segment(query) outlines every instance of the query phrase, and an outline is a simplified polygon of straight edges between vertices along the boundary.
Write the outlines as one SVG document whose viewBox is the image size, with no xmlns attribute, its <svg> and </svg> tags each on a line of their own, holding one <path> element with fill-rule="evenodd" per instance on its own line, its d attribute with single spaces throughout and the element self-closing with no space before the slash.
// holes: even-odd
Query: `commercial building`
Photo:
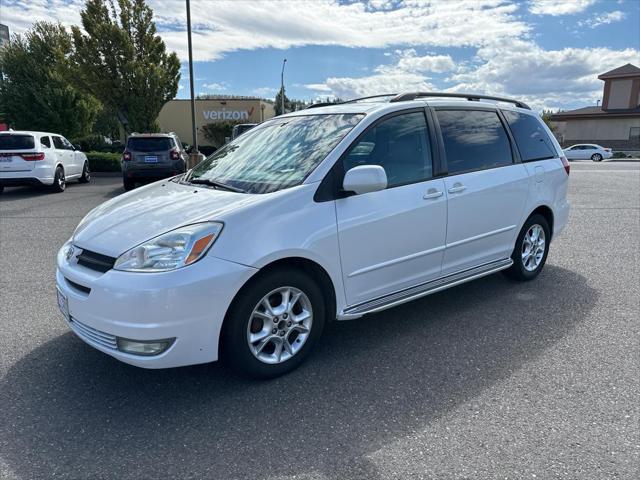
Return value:
<svg viewBox="0 0 640 480">
<path fill-rule="evenodd" d="M 580 143 L 596 143 L 609 148 L 620 151 L 640 151 L 640 68 L 631 64 L 627 64 L 598 76 L 604 83 L 602 106 L 591 106 L 569 111 L 561 112 L 551 116 L 551 121 L 554 126 L 555 133 L 563 147 Z"/>
<path fill-rule="evenodd" d="M 259 98 L 247 97 L 215 97 L 217 98 L 195 99 L 195 114 L 199 145 L 210 146 L 212 145 L 203 134 L 202 127 L 207 124 L 218 122 L 249 123 L 258 123 L 275 116 L 275 109 L 273 103 Z M 175 99 L 166 103 L 159 114 L 158 121 L 161 131 L 176 133 L 184 143 L 192 144 L 191 111 L 190 99 Z"/>
</svg>

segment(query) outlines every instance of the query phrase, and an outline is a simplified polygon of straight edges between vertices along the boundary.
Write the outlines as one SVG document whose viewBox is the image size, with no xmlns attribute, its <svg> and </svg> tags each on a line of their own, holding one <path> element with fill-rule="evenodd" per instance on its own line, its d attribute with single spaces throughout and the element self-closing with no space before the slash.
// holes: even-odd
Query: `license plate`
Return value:
<svg viewBox="0 0 640 480">
<path fill-rule="evenodd" d="M 69 316 L 68 301 L 66 296 L 61 292 L 59 288 L 57 290 L 57 299 L 59 308 L 65 319 L 69 320 Z"/>
<path fill-rule="evenodd" d="M 12 156 L 0 156 L 0 163 L 4 162 L 8 162 L 8 163 L 12 162 L 13 158 Z"/>
<path fill-rule="evenodd" d="M 144 157 L 145 163 L 157 163 L 158 161 L 158 157 L 156 156 L 146 156 Z"/>
</svg>

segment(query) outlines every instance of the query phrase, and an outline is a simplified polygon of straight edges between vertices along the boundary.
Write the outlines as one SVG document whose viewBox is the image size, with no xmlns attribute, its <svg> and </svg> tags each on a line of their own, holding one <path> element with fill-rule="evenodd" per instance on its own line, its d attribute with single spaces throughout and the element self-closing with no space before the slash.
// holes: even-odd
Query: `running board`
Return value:
<svg viewBox="0 0 640 480">
<path fill-rule="evenodd" d="M 357 318 L 363 315 L 387 309 L 469 281 L 509 268 L 513 263 L 513 259 L 507 259 L 496 261 L 449 275 L 445 277 L 402 290 L 368 301 L 347 308 L 337 316 L 338 320 L 345 320 Z"/>
</svg>

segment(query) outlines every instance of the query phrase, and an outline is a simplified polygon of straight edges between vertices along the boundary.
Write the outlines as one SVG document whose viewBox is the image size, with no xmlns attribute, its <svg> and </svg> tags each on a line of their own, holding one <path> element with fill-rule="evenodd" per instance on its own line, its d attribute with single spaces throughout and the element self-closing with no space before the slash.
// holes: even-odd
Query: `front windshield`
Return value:
<svg viewBox="0 0 640 480">
<path fill-rule="evenodd" d="M 216 182 L 250 193 L 268 193 L 300 184 L 306 177 L 362 118 L 361 114 L 314 114 L 273 119 L 247 132 L 219 150 L 195 167 L 184 181 L 202 183 L 208 181 Z"/>
</svg>

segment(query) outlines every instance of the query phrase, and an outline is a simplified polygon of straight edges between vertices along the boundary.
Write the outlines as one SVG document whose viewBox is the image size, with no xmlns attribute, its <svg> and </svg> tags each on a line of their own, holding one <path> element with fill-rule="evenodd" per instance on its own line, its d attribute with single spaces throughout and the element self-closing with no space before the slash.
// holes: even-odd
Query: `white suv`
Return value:
<svg viewBox="0 0 640 480">
<path fill-rule="evenodd" d="M 46 185 L 54 192 L 64 192 L 68 180 L 77 179 L 83 183 L 90 182 L 90 173 L 88 161 L 86 155 L 73 146 L 67 139 L 60 135 L 46 132 L 22 131 L 6 131 L 0 133 L 0 194 L 6 186 L 35 185 Z"/>
<path fill-rule="evenodd" d="M 351 319 L 375 312 L 502 270 L 517 280 L 533 280 L 543 268 L 551 240 L 565 228 L 569 207 L 566 199 L 569 165 L 556 141 L 539 117 L 520 101 L 468 95 L 415 93 L 354 101 L 296 112 L 265 121 L 215 153 L 187 173 L 114 198 L 89 212 L 57 256 L 58 303 L 72 330 L 88 344 L 124 362 L 147 368 L 161 368 L 215 361 L 222 355 L 240 370 L 256 377 L 273 377 L 296 367 L 307 355 L 328 321 Z M 462 96 L 464 100 L 437 100 L 432 97 Z M 487 98 L 516 106 L 482 101 Z"/>
</svg>

